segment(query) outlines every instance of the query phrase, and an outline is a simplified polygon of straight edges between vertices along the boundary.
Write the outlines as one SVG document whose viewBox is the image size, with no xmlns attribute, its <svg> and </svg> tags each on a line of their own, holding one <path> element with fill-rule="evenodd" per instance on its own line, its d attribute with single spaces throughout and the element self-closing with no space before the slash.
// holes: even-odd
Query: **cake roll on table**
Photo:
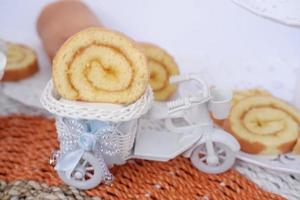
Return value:
<svg viewBox="0 0 300 200">
<path fill-rule="evenodd" d="M 232 108 L 229 117 L 224 122 L 220 124 L 226 130 L 235 136 L 238 141 L 240 142 L 242 151 L 253 154 L 273 155 L 287 153 L 293 151 L 297 154 L 297 146 L 296 144 L 299 137 L 300 129 L 300 112 L 291 105 L 273 96 L 268 91 L 253 89 L 252 90 L 236 91 L 232 101 Z"/>
<path fill-rule="evenodd" d="M 6 42 L 6 50 L 7 62 L 5 68 L 3 77 L 1 81 L 5 82 L 18 81 L 25 79 L 32 76 L 33 75 L 37 72 L 38 72 L 38 63 L 37 56 L 34 50 L 31 48 L 22 44 L 13 43 L 9 42 Z"/>
</svg>

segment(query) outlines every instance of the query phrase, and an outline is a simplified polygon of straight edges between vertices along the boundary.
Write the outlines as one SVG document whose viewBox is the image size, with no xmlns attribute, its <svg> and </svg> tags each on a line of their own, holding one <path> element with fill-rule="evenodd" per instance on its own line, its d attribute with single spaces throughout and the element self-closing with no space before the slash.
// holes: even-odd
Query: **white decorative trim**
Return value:
<svg viewBox="0 0 300 200">
<path fill-rule="evenodd" d="M 53 114 L 60 116 L 78 119 L 78 118 L 82 119 L 95 120 L 115 122 L 119 122 L 132 120 L 138 118 L 147 112 L 150 108 L 153 101 L 153 93 L 149 85 L 148 89 L 147 87 L 145 94 L 139 99 L 135 103 L 128 105 L 120 105 L 97 103 L 90 103 L 71 101 L 61 100 L 60 97 L 54 89 L 52 81 L 49 81 L 45 89 L 42 94 L 41 98 L 41 102 L 44 108 Z"/>
<path fill-rule="evenodd" d="M 242 174 L 255 183 L 264 190 L 279 194 L 280 195 L 290 200 L 299 200 L 300 198 L 300 176 L 298 175 L 280 172 L 257 166 L 253 164 L 248 163 L 241 161 L 240 161 L 235 165 L 235 169 L 239 171 Z"/>
<path fill-rule="evenodd" d="M 239 6 L 248 10 L 253 13 L 280 23 L 291 26 L 300 26 L 300 1 L 298 0 L 232 0 L 233 2 Z"/>
<path fill-rule="evenodd" d="M 287 173 L 291 173 L 295 174 L 300 175 L 300 155 L 295 155 L 291 153 L 286 154 L 272 155 L 268 156 L 260 155 L 249 154 L 244 152 L 239 152 L 236 157 L 246 162 L 253 164 L 273 170 L 281 171 Z"/>
</svg>

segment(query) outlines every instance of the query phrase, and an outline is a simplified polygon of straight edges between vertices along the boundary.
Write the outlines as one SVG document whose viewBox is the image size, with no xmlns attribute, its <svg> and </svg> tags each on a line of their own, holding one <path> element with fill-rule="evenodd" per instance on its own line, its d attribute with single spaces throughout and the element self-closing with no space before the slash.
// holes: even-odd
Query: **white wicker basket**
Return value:
<svg viewBox="0 0 300 200">
<path fill-rule="evenodd" d="M 44 108 L 53 114 L 60 117 L 70 118 L 77 119 L 96 120 L 115 123 L 119 124 L 117 132 L 118 132 L 118 137 L 113 139 L 114 143 L 117 144 L 120 151 L 119 155 L 123 161 L 131 154 L 134 142 L 137 129 L 138 118 L 139 118 L 149 110 L 152 104 L 153 100 L 153 94 L 150 85 L 147 89 L 144 95 L 134 103 L 126 106 L 114 104 L 96 103 L 89 103 L 83 102 L 69 101 L 62 99 L 54 89 L 52 81 L 49 81 L 45 89 L 42 94 L 41 98 L 41 102 Z M 60 130 L 58 126 L 58 133 L 60 137 L 61 135 Z M 72 135 L 77 133 L 68 133 Z M 63 125 L 65 124 L 61 123 Z"/>
<path fill-rule="evenodd" d="M 63 100 L 54 89 L 51 79 L 46 86 L 42 94 L 41 98 L 41 102 L 44 108 L 50 112 L 54 114 L 59 116 L 72 118 L 79 119 L 96 120 L 114 122 L 120 122 L 132 120 L 137 119 L 147 112 L 150 108 L 152 104 L 153 100 L 153 93 L 149 85 L 148 89 L 147 87 L 145 94 L 139 99 L 134 103 L 126 106 L 122 105 L 115 104 L 97 103 L 88 103 L 84 102 Z"/>
</svg>

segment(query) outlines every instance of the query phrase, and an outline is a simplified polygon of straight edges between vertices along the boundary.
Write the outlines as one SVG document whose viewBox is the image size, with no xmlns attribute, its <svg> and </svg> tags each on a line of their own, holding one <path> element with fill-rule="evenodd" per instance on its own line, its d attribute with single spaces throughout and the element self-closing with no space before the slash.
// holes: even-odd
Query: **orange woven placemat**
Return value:
<svg viewBox="0 0 300 200">
<path fill-rule="evenodd" d="M 234 170 L 229 171 L 220 175 L 211 175 L 200 172 L 193 167 L 187 158 L 179 157 L 168 162 L 159 162 L 140 160 L 132 160 L 121 166 L 117 166 L 112 169 L 115 179 L 112 185 L 102 185 L 92 190 L 86 191 L 89 195 L 98 196 L 104 199 L 211 199 L 223 200 L 236 199 L 250 200 L 275 199 L 283 199 L 282 197 L 262 190 L 253 183 Z M 27 179 L 41 181 L 51 185 L 57 185 L 62 184 L 52 167 L 48 165 L 48 159 L 52 150 L 58 147 L 54 124 L 52 120 L 39 117 L 11 116 L 9 117 L 0 117 L 0 179 L 10 181 L 20 179 Z"/>
</svg>

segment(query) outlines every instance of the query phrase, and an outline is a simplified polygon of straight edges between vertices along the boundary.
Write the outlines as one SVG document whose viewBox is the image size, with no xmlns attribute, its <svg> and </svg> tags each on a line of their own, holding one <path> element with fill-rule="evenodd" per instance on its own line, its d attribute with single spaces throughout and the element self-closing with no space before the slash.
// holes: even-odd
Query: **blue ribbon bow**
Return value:
<svg viewBox="0 0 300 200">
<path fill-rule="evenodd" d="M 105 174 L 109 173 L 104 160 L 102 154 L 111 155 L 111 156 L 116 154 L 120 151 L 115 140 L 114 140 L 118 134 L 116 125 L 94 120 L 92 121 L 82 120 L 78 120 L 63 118 L 57 118 L 56 125 L 59 133 L 60 141 L 65 145 L 61 145 L 62 151 L 67 150 L 59 159 L 55 167 L 55 170 L 68 172 L 70 177 L 72 171 L 74 170 L 85 152 L 92 152 L 99 161 L 101 166 L 105 166 L 104 168 Z"/>
</svg>

